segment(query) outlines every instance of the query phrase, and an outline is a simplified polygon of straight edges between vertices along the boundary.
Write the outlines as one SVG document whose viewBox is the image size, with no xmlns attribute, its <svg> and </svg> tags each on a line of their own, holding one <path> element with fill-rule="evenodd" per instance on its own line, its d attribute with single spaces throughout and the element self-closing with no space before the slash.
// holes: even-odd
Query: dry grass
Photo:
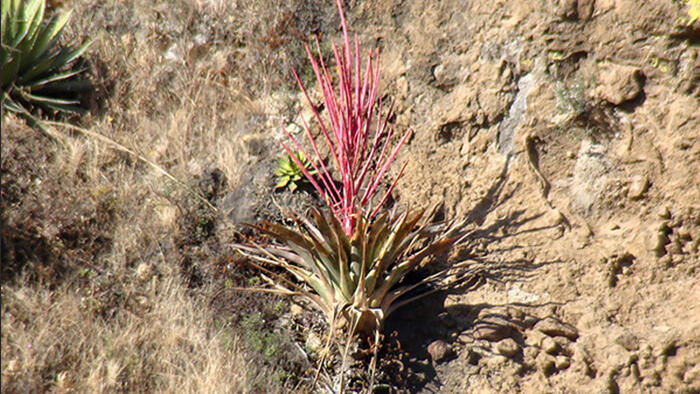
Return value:
<svg viewBox="0 0 700 394">
<path fill-rule="evenodd" d="M 215 329 L 206 323 L 212 320 L 207 309 L 185 294 L 183 285 L 170 275 L 162 279 L 153 276 L 142 292 L 130 287 L 122 306 L 113 317 L 107 319 L 100 317 L 101 300 L 69 287 L 63 287 L 53 291 L 37 286 L 7 286 L 2 289 L 2 370 L 3 392 L 38 392 L 48 390 L 60 392 L 112 392 L 116 391 L 197 392 L 230 392 L 245 391 L 247 372 L 236 338 L 226 329 Z"/>
<path fill-rule="evenodd" d="M 175 182 L 134 156 L 113 149 L 102 141 L 60 126 L 56 131 L 65 136 L 62 145 L 30 129 L 9 115 L 2 124 L 2 392 L 74 391 L 85 392 L 241 392 L 259 389 L 261 382 L 269 383 L 278 363 L 257 363 L 241 340 L 240 327 L 222 326 L 208 304 L 223 279 L 214 275 L 214 262 L 227 254 L 218 244 L 224 222 Z M 78 126 L 108 138 L 159 165 L 192 189 L 214 168 L 225 176 L 220 190 L 198 190 L 212 201 L 237 184 L 244 165 L 257 158 L 248 153 L 241 136 L 248 133 L 276 139 L 280 124 L 293 114 L 289 66 L 298 66 L 304 58 L 299 39 L 332 25 L 333 4 L 320 1 L 265 2 L 202 0 L 140 2 L 74 0 L 59 3 L 76 8 L 66 39 L 97 38 L 85 59 L 96 88 L 88 98 L 90 110 Z M 280 381 L 265 389 L 279 390 Z"/>
</svg>

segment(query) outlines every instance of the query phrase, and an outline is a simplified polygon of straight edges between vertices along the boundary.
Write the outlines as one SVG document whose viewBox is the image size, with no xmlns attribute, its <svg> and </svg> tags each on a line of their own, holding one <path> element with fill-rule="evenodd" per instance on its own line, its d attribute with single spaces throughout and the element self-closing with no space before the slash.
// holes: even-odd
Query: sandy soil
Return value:
<svg viewBox="0 0 700 394">
<path fill-rule="evenodd" d="M 438 4 L 411 2 L 394 9 L 391 19 L 367 5 L 356 11 L 356 23 L 367 20 L 366 40 L 379 40 L 385 46 L 386 85 L 398 104 L 397 125 L 415 130 L 415 136 L 398 160 L 410 163 L 396 194 L 401 205 L 418 206 L 444 200 L 447 217 L 470 217 L 473 231 L 467 245 L 454 258 L 471 259 L 482 268 L 488 284 L 465 294 L 447 294 L 442 301 L 439 328 L 429 324 L 420 328 L 424 346 L 439 339 L 448 343 L 455 356 L 433 364 L 436 377 L 422 388 L 429 392 L 697 392 L 700 388 L 700 146 L 700 67 L 697 26 L 679 22 L 686 9 L 682 3 L 613 1 L 464 2 L 450 1 Z"/>
</svg>

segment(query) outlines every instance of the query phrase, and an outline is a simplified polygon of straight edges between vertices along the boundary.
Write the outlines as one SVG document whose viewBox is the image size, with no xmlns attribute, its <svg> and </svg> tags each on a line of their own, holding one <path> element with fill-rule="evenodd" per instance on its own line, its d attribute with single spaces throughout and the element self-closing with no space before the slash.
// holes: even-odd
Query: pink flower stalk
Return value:
<svg viewBox="0 0 700 394">
<path fill-rule="evenodd" d="M 329 127 L 324 123 L 294 68 L 293 73 L 313 112 L 340 178 L 340 186 L 336 185 L 329 169 L 324 163 L 308 124 L 300 112 L 306 136 L 313 150 L 314 155 L 307 154 L 296 140 L 283 127 L 282 129 L 297 150 L 301 151 L 309 160 L 320 179 L 320 183 L 305 169 L 286 144 L 281 144 L 313 186 L 325 199 L 333 214 L 339 221 L 348 237 L 352 235 L 357 215 L 368 211 L 370 218 L 374 216 L 390 194 L 405 168 L 405 164 L 375 207 L 371 208 L 371 200 L 389 166 L 406 140 L 410 132 L 406 132 L 392 150 L 387 150 L 394 129 L 388 122 L 392 112 L 391 105 L 385 115 L 377 120 L 374 135 L 370 138 L 372 121 L 375 110 L 381 114 L 382 103 L 377 94 L 379 79 L 379 49 L 369 50 L 364 71 L 361 75 L 361 67 L 358 37 L 354 36 L 354 51 L 352 51 L 341 1 L 337 0 L 344 40 L 343 44 L 339 49 L 333 42 L 332 49 L 336 65 L 338 87 L 336 92 L 323 59 L 318 39 L 316 43 L 319 58 L 317 62 L 308 46 L 304 46 L 312 65 L 329 119 Z"/>
</svg>

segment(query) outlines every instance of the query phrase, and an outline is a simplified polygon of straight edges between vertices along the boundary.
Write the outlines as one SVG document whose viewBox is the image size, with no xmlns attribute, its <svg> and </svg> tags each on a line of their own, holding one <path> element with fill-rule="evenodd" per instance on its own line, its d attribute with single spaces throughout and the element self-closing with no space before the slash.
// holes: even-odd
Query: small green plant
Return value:
<svg viewBox="0 0 700 394">
<path fill-rule="evenodd" d="M 288 155 L 277 157 L 278 166 L 275 168 L 274 173 L 277 178 L 276 188 L 281 188 L 288 187 L 290 191 L 295 191 L 297 188 L 297 182 L 304 180 L 304 174 L 295 161 Z M 316 173 L 311 168 L 311 164 L 301 152 L 296 152 L 294 155 L 298 161 L 304 168 L 307 171 L 312 175 Z"/>
<path fill-rule="evenodd" d="M 267 357 L 275 356 L 284 346 L 284 338 L 280 333 L 272 332 L 264 326 L 264 321 L 261 313 L 256 313 L 247 314 L 240 320 L 240 326 L 248 334 L 246 337 L 246 344 L 251 347 L 254 351 L 259 353 Z"/>
<path fill-rule="evenodd" d="M 556 107 L 559 112 L 563 114 L 569 115 L 569 117 L 576 118 L 585 112 L 589 106 L 589 101 L 585 91 L 584 85 L 580 80 L 570 85 L 564 86 L 558 86 L 556 91 L 557 101 Z"/>
<path fill-rule="evenodd" d="M 82 55 L 90 45 L 89 40 L 74 48 L 61 46 L 58 41 L 73 11 L 58 14 L 48 23 L 44 21 L 45 0 L 1 0 L 1 17 L 0 86 L 2 90 L 1 104 L 3 112 L 7 110 L 18 114 L 34 125 L 41 127 L 39 121 L 33 114 L 39 109 L 49 112 L 79 113 L 83 111 L 75 94 L 90 87 L 89 81 L 75 77 L 85 70 L 71 67 L 74 61 Z"/>
<path fill-rule="evenodd" d="M 688 26 L 692 24 L 696 21 L 700 19 L 700 0 L 687 0 L 687 4 L 688 8 L 687 13 L 689 20 L 687 24 Z"/>
</svg>

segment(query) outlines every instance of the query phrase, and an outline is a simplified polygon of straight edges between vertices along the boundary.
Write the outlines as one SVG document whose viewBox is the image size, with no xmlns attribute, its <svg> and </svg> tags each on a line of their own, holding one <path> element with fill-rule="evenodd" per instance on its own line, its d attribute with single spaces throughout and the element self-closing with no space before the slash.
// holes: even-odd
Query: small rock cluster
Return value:
<svg viewBox="0 0 700 394">
<path fill-rule="evenodd" d="M 687 208 L 672 214 L 668 208 L 662 208 L 659 214 L 659 220 L 655 230 L 651 232 L 650 249 L 654 251 L 660 262 L 662 267 L 668 268 L 682 265 L 685 261 L 698 261 L 698 257 L 700 242 L 700 235 L 691 233 L 690 229 L 695 228 L 700 224 L 700 209 Z M 696 268 L 691 266 L 689 269 L 693 270 Z"/>
</svg>

